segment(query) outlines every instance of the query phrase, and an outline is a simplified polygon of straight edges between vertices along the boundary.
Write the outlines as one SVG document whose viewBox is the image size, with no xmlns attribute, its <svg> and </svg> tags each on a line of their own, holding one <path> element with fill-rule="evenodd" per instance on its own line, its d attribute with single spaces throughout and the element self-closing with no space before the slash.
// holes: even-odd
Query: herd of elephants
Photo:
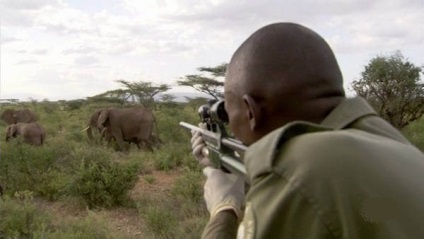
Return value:
<svg viewBox="0 0 424 239">
<path fill-rule="evenodd" d="M 112 140 L 115 140 L 121 151 L 126 151 L 128 148 L 126 143 L 135 143 L 140 150 L 143 146 L 152 151 L 154 146 L 160 145 L 161 141 L 156 127 L 156 134 L 153 132 L 156 125 L 155 117 L 152 111 L 143 107 L 133 107 L 131 108 L 105 108 L 95 110 L 91 116 L 85 129 L 90 140 L 93 140 L 93 130 L 96 130 L 101 136 L 100 140 L 105 139 L 110 144 Z M 43 145 L 45 140 L 46 134 L 44 127 L 40 123 L 36 114 L 30 110 L 25 108 L 16 110 L 12 109 L 6 109 L 0 114 L 0 119 L 7 123 L 6 134 L 6 141 L 18 137 L 22 137 L 23 142 L 37 146 Z"/>
</svg>

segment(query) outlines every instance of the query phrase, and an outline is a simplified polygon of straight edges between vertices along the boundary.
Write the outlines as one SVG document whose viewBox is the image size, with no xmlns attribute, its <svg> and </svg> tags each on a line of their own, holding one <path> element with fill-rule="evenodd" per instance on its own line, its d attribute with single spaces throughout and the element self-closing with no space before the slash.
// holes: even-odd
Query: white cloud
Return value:
<svg viewBox="0 0 424 239">
<path fill-rule="evenodd" d="M 83 57 L 79 57 L 75 58 L 75 61 L 76 65 L 81 66 L 87 66 L 99 63 L 100 62 L 99 59 L 93 56 L 81 56 Z"/>
<path fill-rule="evenodd" d="M 316 31 L 329 41 L 339 59 L 346 79 L 350 80 L 358 75 L 362 67 L 372 57 L 382 52 L 405 51 L 420 64 L 424 64 L 424 15 L 424 2 L 420 0 L 330 0 L 324 1 L 306 0 L 300 3 L 294 0 L 265 0 L 261 1 L 239 0 L 226 1 L 222 0 L 125 0 L 79 1 L 57 0 L 4 0 L 2 4 L 1 42 L 2 46 L 2 95 L 32 91 L 22 89 L 19 84 L 28 85 L 46 98 L 75 97 L 81 98 L 119 87 L 113 80 L 124 79 L 132 81 L 145 80 L 163 83 L 173 83 L 179 77 L 196 72 L 198 66 L 210 66 L 228 61 L 237 46 L 258 28 L 273 22 L 290 21 L 306 25 Z M 57 88 L 52 92 L 47 91 L 45 85 L 51 85 Z M 66 88 L 66 94 L 56 94 L 60 87 Z M 30 79 L 32 83 L 25 83 Z"/>
<path fill-rule="evenodd" d="M 7 9 L 22 10 L 36 10 L 42 8 L 46 6 L 55 6 L 60 4 L 60 0 L 2 0 L 2 7 Z"/>
<path fill-rule="evenodd" d="M 9 37 L 5 36 L 7 37 L 2 36 L 1 39 L 1 45 L 2 45 L 15 42 L 20 41 L 20 39 L 15 37 Z"/>
</svg>

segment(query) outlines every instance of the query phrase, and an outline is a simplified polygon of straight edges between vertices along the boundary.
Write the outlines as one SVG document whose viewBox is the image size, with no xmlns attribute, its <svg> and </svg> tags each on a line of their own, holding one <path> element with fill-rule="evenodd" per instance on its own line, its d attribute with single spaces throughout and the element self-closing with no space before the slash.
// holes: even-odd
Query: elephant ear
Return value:
<svg viewBox="0 0 424 239">
<path fill-rule="evenodd" d="M 92 127 L 96 126 L 99 118 L 100 112 L 101 114 L 102 109 L 98 109 L 91 115 L 89 125 L 94 126 Z"/>
<path fill-rule="evenodd" d="M 3 111 L 0 117 L 0 118 L 4 121 L 9 125 L 14 124 L 14 120 L 13 117 L 14 111 L 10 109 L 7 109 Z"/>
<path fill-rule="evenodd" d="M 101 110 L 98 118 L 97 125 L 98 128 L 103 129 L 104 125 L 106 122 L 108 118 L 109 114 L 109 109 L 104 109 L 102 110 Z"/>
</svg>

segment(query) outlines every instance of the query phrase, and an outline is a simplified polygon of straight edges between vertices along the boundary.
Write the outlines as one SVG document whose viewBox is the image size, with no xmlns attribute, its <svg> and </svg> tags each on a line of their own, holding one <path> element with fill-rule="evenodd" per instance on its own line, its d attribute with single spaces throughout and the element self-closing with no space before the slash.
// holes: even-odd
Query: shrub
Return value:
<svg viewBox="0 0 424 239">
<path fill-rule="evenodd" d="M 152 155 L 154 164 L 156 170 L 162 170 L 167 171 L 182 165 L 187 154 L 191 153 L 189 147 L 185 142 L 183 146 L 181 143 L 168 143 L 163 147 Z M 191 160 L 192 158 L 195 163 L 195 161 L 192 157 Z"/>
<path fill-rule="evenodd" d="M 173 186 L 172 191 L 173 195 L 180 198 L 184 201 L 188 201 L 195 204 L 202 202 L 203 191 L 201 186 L 203 181 L 203 177 L 201 172 L 197 170 L 195 171 L 190 170 L 186 170 L 183 176 L 177 179 Z"/>
<path fill-rule="evenodd" d="M 123 236 L 113 233 L 108 224 L 107 221 L 92 211 L 88 211 L 88 215 L 83 219 L 62 221 L 60 224 L 55 226 L 54 230 L 51 230 L 45 233 L 38 238 L 54 239 L 58 238 L 65 239 L 95 239 L 99 238 L 106 239 L 125 238 Z"/>
<path fill-rule="evenodd" d="M 100 150 L 92 150 L 91 153 L 86 155 L 81 161 L 80 166 L 76 171 L 73 179 L 69 186 L 69 193 L 73 196 L 80 198 L 89 208 L 100 207 L 112 207 L 122 205 L 128 201 L 128 191 L 133 188 L 138 178 L 138 167 L 136 163 L 132 162 L 116 162 L 112 160 L 110 155 Z"/>
<path fill-rule="evenodd" d="M 0 200 L 0 230 L 0 238 L 37 238 L 54 239 L 58 238 L 65 239 L 74 239 L 121 238 L 123 237 L 112 232 L 107 222 L 93 212 L 89 211 L 87 216 L 81 219 L 75 220 L 63 219 L 54 221 L 51 215 L 44 211 L 34 202 L 32 192 L 28 191 L 16 192 L 13 199 L 7 196 L 2 200 Z"/>
<path fill-rule="evenodd" d="M 423 152 L 424 152 L 424 117 L 422 117 L 422 118 L 412 123 L 405 128 L 403 130 L 404 135 L 409 139 L 411 143 L 412 143 L 416 146 Z"/>
<path fill-rule="evenodd" d="M 153 184 L 156 180 L 156 178 L 152 175 L 145 175 L 144 178 L 144 180 L 150 184 Z"/>
<path fill-rule="evenodd" d="M 71 111 L 80 109 L 84 104 L 85 102 L 85 100 L 81 99 L 76 99 L 78 100 L 73 100 L 67 101 L 67 110 Z"/>
<path fill-rule="evenodd" d="M 154 236 L 154 238 L 175 238 L 175 228 L 177 224 L 177 220 L 175 216 L 174 210 L 168 205 L 164 203 L 161 205 L 156 206 L 154 205 L 149 206 L 145 209 L 144 218 L 146 225 L 149 230 Z"/>
<path fill-rule="evenodd" d="M 69 152 L 66 150 L 58 150 L 54 147 L 44 146 L 46 147 L 35 147 L 25 144 L 19 144 L 19 142 L 12 142 L 7 144 L 1 144 L 2 158 L 0 161 L 0 174 L 7 193 L 12 194 L 17 191 L 29 190 L 33 191 L 36 196 L 45 196 L 51 200 L 57 199 L 60 195 L 61 191 L 65 184 L 66 176 L 58 171 L 59 165 L 55 162 Z"/>
<path fill-rule="evenodd" d="M 15 192 L 14 199 L 6 196 L 3 200 L 0 200 L 0 238 L 34 238 L 34 235 L 46 230 L 46 227 L 50 221 L 49 215 L 39 210 L 33 202 L 33 193 L 28 191 Z"/>
<path fill-rule="evenodd" d="M 44 112 L 49 114 L 54 112 L 58 110 L 60 107 L 60 105 L 56 103 L 48 101 L 49 100 L 43 100 L 43 101 L 39 103 L 39 104 Z"/>
</svg>

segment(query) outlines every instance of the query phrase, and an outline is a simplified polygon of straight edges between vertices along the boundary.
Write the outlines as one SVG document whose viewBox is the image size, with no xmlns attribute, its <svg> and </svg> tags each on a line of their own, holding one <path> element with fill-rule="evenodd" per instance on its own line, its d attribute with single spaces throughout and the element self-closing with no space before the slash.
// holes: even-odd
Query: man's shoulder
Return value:
<svg viewBox="0 0 424 239">
<path fill-rule="evenodd" d="M 281 172 L 290 175 L 296 172 L 316 172 L 318 177 L 321 174 L 331 175 L 339 175 L 348 174 L 366 169 L 372 167 L 378 168 L 383 166 L 388 161 L 397 161 L 401 162 L 412 161 L 416 159 L 424 159 L 424 155 L 417 149 L 411 145 L 382 136 L 355 129 L 348 129 L 344 130 L 340 130 L 317 132 L 300 135 L 291 139 L 277 148 L 275 156 L 272 160 L 273 167 L 275 172 Z"/>
<path fill-rule="evenodd" d="M 355 129 L 345 129 L 343 130 L 336 130 L 310 133 L 299 135 L 290 139 L 275 150 L 279 152 L 279 157 L 289 157 L 300 158 L 304 157 L 309 159 L 313 158 L 317 159 L 321 158 L 331 160 L 336 160 L 339 158 L 351 158 L 364 157 L 367 155 L 377 155 L 384 152 L 391 151 L 401 151 L 404 155 L 408 150 L 415 151 L 415 148 L 409 144 L 397 141 L 390 138 Z"/>
<path fill-rule="evenodd" d="M 365 161 L 373 157 L 378 162 L 384 163 L 383 161 L 388 158 L 415 158 L 422 158 L 423 154 L 412 145 L 386 136 L 372 133 L 365 130 L 350 128 L 337 130 L 319 125 L 303 122 L 297 122 L 281 128 L 272 132 L 256 143 L 250 146 L 245 156 L 245 165 L 251 177 L 253 178 L 259 175 L 286 169 L 295 168 L 299 170 L 310 168 L 317 168 L 313 170 L 319 170 L 324 165 L 330 165 L 334 169 L 340 167 L 347 170 L 350 166 L 354 167 L 366 165 Z M 328 170 L 324 168 L 321 170 Z"/>
<path fill-rule="evenodd" d="M 394 148 L 413 149 L 410 144 L 395 140 L 395 139 L 357 129 L 351 128 L 352 129 L 335 130 L 321 131 L 298 135 L 285 142 L 278 148 L 275 150 L 293 152 L 299 151 L 305 153 L 310 153 L 314 155 L 321 153 L 329 154 L 333 153 L 342 154 L 346 154 L 352 151 L 356 151 L 363 148 L 366 149 L 373 149 L 373 151 L 385 148 Z M 367 153 L 366 151 L 361 153 Z"/>
</svg>

